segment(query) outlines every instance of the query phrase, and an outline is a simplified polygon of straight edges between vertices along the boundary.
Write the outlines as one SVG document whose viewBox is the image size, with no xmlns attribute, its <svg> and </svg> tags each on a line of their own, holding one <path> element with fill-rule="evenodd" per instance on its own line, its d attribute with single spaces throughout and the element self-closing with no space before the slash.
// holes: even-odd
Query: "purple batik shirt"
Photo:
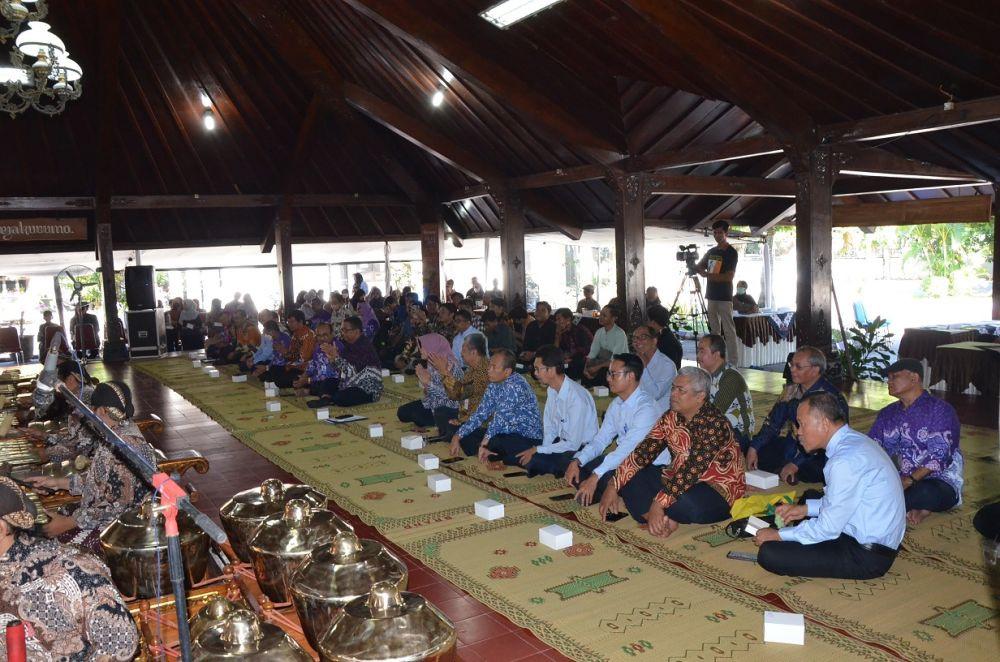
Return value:
<svg viewBox="0 0 1000 662">
<path fill-rule="evenodd" d="M 901 402 L 893 403 L 880 411 L 868 435 L 880 444 L 889 456 L 897 462 L 901 476 L 908 476 L 922 466 L 932 471 L 927 477 L 944 481 L 952 487 L 958 496 L 958 504 L 962 503 L 962 495 L 964 459 L 959 446 L 960 436 L 960 423 L 952 406 L 925 391 L 906 409 Z"/>
</svg>

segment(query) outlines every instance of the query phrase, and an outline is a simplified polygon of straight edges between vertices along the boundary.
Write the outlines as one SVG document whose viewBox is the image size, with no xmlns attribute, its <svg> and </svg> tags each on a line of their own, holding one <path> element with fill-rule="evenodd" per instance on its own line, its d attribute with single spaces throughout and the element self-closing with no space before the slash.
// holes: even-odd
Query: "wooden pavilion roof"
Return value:
<svg viewBox="0 0 1000 662">
<path fill-rule="evenodd" d="M 833 141 L 849 138 L 862 119 L 940 107 L 950 94 L 958 104 L 985 99 L 974 116 L 1000 116 L 1000 9 L 986 2 L 925 0 L 885 3 L 862 0 L 568 0 L 502 31 L 477 16 L 493 0 L 141 0 L 51 0 L 48 21 L 84 68 L 85 94 L 55 118 L 32 112 L 0 120 L 8 166 L 0 184 L 2 217 L 93 215 L 94 199 L 110 199 L 116 248 L 266 242 L 277 204 L 291 200 L 295 241 L 416 237 L 420 205 L 445 204 L 447 225 L 461 237 L 499 232 L 498 208 L 488 193 L 498 187 L 521 188 L 530 230 L 558 228 L 567 233 L 613 225 L 614 194 L 604 177 L 619 172 L 647 172 L 649 191 L 645 215 L 651 223 L 680 228 L 701 228 L 718 217 L 759 229 L 790 217 L 794 194 L 791 167 L 782 149 L 806 133 Z M 898 173 L 898 178 L 842 175 L 834 188 L 840 202 L 874 203 L 993 194 L 988 182 L 1000 180 L 1000 124 L 982 123 L 956 129 L 856 142 L 844 152 L 845 170 Z M 201 125 L 201 90 L 210 96 L 219 127 L 210 133 Z M 723 143 L 741 146 L 738 159 L 702 162 L 700 149 L 718 157 Z M 428 100 L 437 88 L 445 91 L 444 103 L 435 109 Z"/>
</svg>

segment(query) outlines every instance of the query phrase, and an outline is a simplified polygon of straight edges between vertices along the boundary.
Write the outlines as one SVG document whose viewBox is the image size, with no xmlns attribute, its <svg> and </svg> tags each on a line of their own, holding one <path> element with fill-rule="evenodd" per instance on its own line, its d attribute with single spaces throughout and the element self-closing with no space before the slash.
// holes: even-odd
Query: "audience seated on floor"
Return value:
<svg viewBox="0 0 1000 662">
<path fill-rule="evenodd" d="M 293 385 L 298 396 L 332 397 L 339 388 L 339 373 L 330 360 L 333 353 L 331 348 L 335 347 L 342 352 L 343 348 L 341 341 L 334 341 L 331 325 L 327 322 L 320 322 L 315 328 L 316 344 L 309 362 L 304 373 L 295 378 Z"/>
<path fill-rule="evenodd" d="M 575 455 L 586 442 L 594 438 L 599 430 L 594 399 L 585 388 L 565 375 L 563 353 L 554 345 L 540 347 L 535 354 L 533 365 L 535 378 L 547 388 L 543 417 L 543 432 L 542 443 L 522 451 L 517 457 L 519 464 L 527 469 L 529 476 L 551 474 L 560 479 Z"/>
<path fill-rule="evenodd" d="M 915 359 L 900 359 L 887 368 L 889 393 L 899 400 L 880 411 L 869 433 L 870 437 L 879 443 L 896 465 L 903 488 L 908 523 L 917 525 L 933 512 L 947 511 L 962 503 L 964 457 L 960 447 L 961 426 L 954 408 L 946 402 L 933 396 L 923 388 L 923 364 Z"/>
<path fill-rule="evenodd" d="M 551 306 L 547 301 L 539 301 L 535 306 L 534 319 L 528 322 L 524 332 L 524 338 L 519 357 L 522 362 L 529 363 L 533 360 L 535 352 L 542 346 L 556 344 L 556 327 Z"/>
<path fill-rule="evenodd" d="M 656 403 L 640 386 L 643 370 L 642 360 L 635 354 L 626 353 L 614 356 L 607 377 L 610 392 L 616 396 L 607 409 L 597 435 L 591 439 L 576 454 L 565 470 L 564 478 L 568 485 L 577 489 L 576 500 L 585 506 L 600 500 L 605 488 L 623 459 L 644 439 L 659 417 Z M 669 456 L 654 460 L 655 465 L 669 461 Z M 617 447 L 611 453 L 604 455 L 614 440 Z"/>
<path fill-rule="evenodd" d="M 710 399 L 717 409 L 723 413 L 729 421 L 743 453 L 748 449 L 751 436 L 755 429 L 752 397 L 743 375 L 726 361 L 726 345 L 723 337 L 716 334 L 710 334 L 699 339 L 697 345 L 697 364 L 711 375 Z"/>
<path fill-rule="evenodd" d="M 35 487 L 69 491 L 82 497 L 79 506 L 71 515 L 53 513 L 50 522 L 42 528 L 44 536 L 79 545 L 99 553 L 99 533 L 127 510 L 137 506 L 151 490 L 144 479 L 133 471 L 130 465 L 119 456 L 110 444 L 101 442 L 97 444 L 87 473 L 58 478 L 46 476 L 29 477 L 25 479 Z M 112 381 L 97 385 L 91 397 L 91 406 L 95 414 L 127 443 L 154 465 L 157 460 L 154 452 L 133 420 L 134 410 L 130 388 L 122 382 Z"/>
<path fill-rule="evenodd" d="M 280 364 L 272 358 L 271 365 L 260 379 L 272 382 L 279 388 L 288 388 L 292 387 L 294 380 L 305 372 L 308 362 L 312 358 L 315 347 L 315 334 L 307 325 L 304 313 L 300 310 L 294 310 L 287 316 L 287 322 L 290 333 L 290 343 L 288 348 L 284 353 L 284 360 Z"/>
<path fill-rule="evenodd" d="M 500 349 L 492 353 L 488 363 L 487 374 L 489 384 L 480 402 L 467 421 L 460 426 L 452 437 L 452 449 L 457 443 L 467 455 L 477 455 L 482 462 L 499 460 L 509 465 L 518 465 L 517 455 L 528 448 L 540 444 L 542 437 L 542 426 L 537 397 L 523 375 L 514 372 L 515 356 L 510 350 Z M 473 448 L 466 439 L 484 424 L 488 424 L 478 448 Z"/>
<path fill-rule="evenodd" d="M 307 403 L 310 408 L 318 408 L 332 405 L 348 407 L 379 401 L 383 391 L 379 358 L 372 343 L 363 333 L 363 322 L 359 317 L 353 316 L 344 320 L 341 331 L 342 352 L 333 342 L 326 343 L 324 351 L 333 367 L 339 374 L 338 388 L 332 396 L 324 396 Z"/>
<path fill-rule="evenodd" d="M 235 341 L 235 347 L 226 357 L 226 363 L 241 363 L 246 356 L 251 354 L 261 345 L 261 335 L 255 318 L 251 319 L 244 308 L 238 308 L 234 314 L 233 323 L 233 334 Z"/>
<path fill-rule="evenodd" d="M 679 340 L 670 327 L 670 312 L 661 305 L 652 305 L 647 308 L 647 321 L 657 332 L 657 346 L 658 350 L 672 360 L 677 368 L 680 369 L 683 356 L 683 349 Z"/>
<path fill-rule="evenodd" d="M 448 364 L 450 359 L 434 354 L 429 355 L 428 360 L 441 376 L 443 385 L 448 398 L 458 403 L 459 407 L 457 415 L 448 421 L 447 431 L 441 434 L 451 440 L 450 452 L 452 456 L 460 457 L 464 449 L 467 455 L 474 455 L 485 434 L 485 428 L 480 425 L 456 442 L 454 436 L 460 426 L 466 423 L 473 412 L 477 409 L 488 386 L 488 359 L 485 335 L 474 333 L 466 337 L 461 348 L 461 361 L 465 364 L 464 372 L 460 374 L 449 369 Z"/>
<path fill-rule="evenodd" d="M 637 522 L 648 523 L 650 535 L 667 538 L 682 524 L 694 523 L 705 524 L 727 520 L 733 502 L 745 494 L 745 465 L 728 420 L 709 400 L 711 378 L 705 370 L 695 367 L 683 367 L 672 385 L 669 411 L 661 417 L 648 434 L 619 465 L 610 484 L 602 496 L 600 510 L 602 517 L 625 508 Z"/>
<path fill-rule="evenodd" d="M 824 377 L 827 367 L 826 358 L 821 350 L 808 346 L 802 346 L 793 356 L 790 362 L 792 382 L 784 391 L 767 416 L 760 429 L 751 441 L 746 456 L 748 469 L 759 469 L 780 475 L 781 479 L 792 485 L 800 481 L 814 483 L 823 481 L 823 466 L 826 460 L 822 450 L 807 455 L 799 446 L 796 434 L 797 424 L 797 407 L 803 397 L 814 392 L 830 392 L 840 403 L 844 420 L 848 421 L 848 407 L 845 399 L 837 387 Z"/>
<path fill-rule="evenodd" d="M 418 340 L 421 360 L 427 364 L 419 363 L 416 367 L 416 374 L 422 390 L 422 399 L 412 401 L 399 407 L 397 411 L 397 417 L 401 422 L 412 423 L 420 427 L 437 426 L 439 436 L 444 437 L 450 433 L 449 421 L 458 415 L 459 403 L 449 396 L 445 387 L 442 374 L 434 364 L 444 364 L 445 374 L 457 379 L 462 378 L 462 370 L 458 360 L 453 355 L 449 341 L 441 334 L 434 333 L 421 336 Z"/>
<path fill-rule="evenodd" d="M 640 325 L 632 332 L 632 340 L 635 353 L 642 359 L 644 366 L 640 387 L 647 392 L 656 403 L 658 413 L 664 413 L 669 407 L 671 386 L 677 374 L 677 368 L 666 356 L 657 349 L 656 342 L 656 333 L 652 325 Z"/>
<path fill-rule="evenodd" d="M 35 510 L 14 481 L 7 477 L 0 477 L 0 575 L 3 579 L 3 587 L 0 591 L 0 613 L 6 622 L 17 618 L 25 623 L 25 644 L 28 660 L 127 660 L 132 658 L 139 640 L 137 628 L 119 592 L 112 582 L 108 567 L 94 555 L 78 547 L 36 536 L 31 532 L 35 525 Z M 5 640 L 0 638 L 0 659 L 9 659 Z"/>
<path fill-rule="evenodd" d="M 488 346 L 494 351 L 501 348 L 516 353 L 516 346 L 512 329 L 493 309 L 484 312 L 482 316 L 483 326 L 484 324 L 483 332 L 487 339 Z"/>
<path fill-rule="evenodd" d="M 618 311 L 608 305 L 601 309 L 599 318 L 600 326 L 594 335 L 587 355 L 581 382 L 584 386 L 603 386 L 606 382 L 606 373 L 612 356 L 628 352 L 628 338 L 623 329 L 617 325 Z"/>
<path fill-rule="evenodd" d="M 780 505 L 775 512 L 787 523 L 807 520 L 794 527 L 761 529 L 755 536 L 755 544 L 759 545 L 758 564 L 765 569 L 778 575 L 864 580 L 883 576 L 893 564 L 906 529 L 905 500 L 897 469 L 887 454 L 876 442 L 848 426 L 839 400 L 833 393 L 815 390 L 803 397 L 796 408 L 800 442 L 807 452 L 826 450 L 825 493 L 821 499 L 808 499 L 804 505 Z"/>
<path fill-rule="evenodd" d="M 455 334 L 452 340 L 452 348 L 456 358 L 463 362 L 463 368 L 466 364 L 464 362 L 462 348 L 467 338 L 472 335 L 483 335 L 471 325 L 472 314 L 464 307 L 455 312 L 454 323 Z M 483 340 L 486 350 L 488 356 L 488 344 L 484 335 Z"/>
<path fill-rule="evenodd" d="M 588 329 L 581 325 L 574 324 L 573 313 L 567 308 L 560 308 L 554 314 L 556 330 L 554 342 L 564 353 L 568 362 L 567 373 L 572 379 L 579 381 L 584 377 L 584 370 L 593 342 L 593 336 Z"/>
</svg>

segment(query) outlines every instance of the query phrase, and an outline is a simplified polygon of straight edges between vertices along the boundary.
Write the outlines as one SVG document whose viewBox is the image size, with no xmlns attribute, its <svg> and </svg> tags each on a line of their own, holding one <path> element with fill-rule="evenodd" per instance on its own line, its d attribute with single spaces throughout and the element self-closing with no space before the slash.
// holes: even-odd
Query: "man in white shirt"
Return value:
<svg viewBox="0 0 1000 662">
<path fill-rule="evenodd" d="M 466 339 L 471 335 L 480 333 L 477 329 L 473 327 L 471 322 L 472 314 L 467 310 L 463 308 L 454 313 L 453 324 L 456 332 L 452 341 L 453 352 L 463 368 L 467 367 L 461 355 L 462 348 Z M 488 346 L 487 348 L 487 357 L 488 355 Z"/>
<path fill-rule="evenodd" d="M 806 395 L 798 406 L 797 414 L 799 441 L 808 454 L 825 448 L 827 460 L 823 470 L 826 487 L 822 499 L 808 499 L 804 505 L 781 505 L 775 511 L 786 523 L 811 518 L 794 527 L 761 529 L 753 541 L 760 547 L 758 562 L 762 568 L 779 575 L 864 580 L 882 577 L 892 565 L 906 530 L 906 512 L 903 491 L 896 467 L 881 446 L 865 435 L 849 428 L 837 396 L 828 392 L 818 391 Z"/>
<path fill-rule="evenodd" d="M 662 415 L 670 408 L 670 397 L 672 384 L 678 373 L 676 366 L 669 358 L 657 349 L 657 331 L 648 325 L 641 325 L 632 332 L 632 340 L 635 353 L 643 360 L 644 368 L 640 384 L 640 388 L 647 392 L 656 403 L 658 413 Z"/>
<path fill-rule="evenodd" d="M 610 391 L 617 396 L 608 408 L 599 431 L 574 457 L 565 471 L 565 479 L 568 485 L 578 489 L 576 498 L 584 507 L 599 500 L 604 489 L 612 477 L 616 468 L 646 436 L 659 418 L 656 402 L 639 386 L 643 371 L 643 361 L 635 354 L 625 353 L 613 356 L 607 378 Z M 659 465 L 671 463 L 669 451 L 665 451 L 653 463 Z M 605 457 L 604 452 L 617 437 L 617 449 Z"/>
<path fill-rule="evenodd" d="M 606 305 L 601 311 L 599 319 L 601 326 L 595 333 L 583 372 L 581 383 L 585 386 L 603 386 L 606 381 L 607 370 L 613 356 L 628 352 L 628 340 L 626 334 L 616 323 L 618 314 L 615 308 Z"/>
<path fill-rule="evenodd" d="M 593 398 L 585 388 L 565 375 L 564 368 L 565 354 L 557 347 L 549 345 L 539 348 L 534 357 L 534 373 L 540 382 L 548 388 L 543 417 L 543 444 L 528 449 L 518 455 L 519 463 L 526 468 L 529 476 L 552 474 L 557 477 L 562 477 L 567 467 L 583 444 L 595 437 L 598 432 L 596 407 Z"/>
</svg>

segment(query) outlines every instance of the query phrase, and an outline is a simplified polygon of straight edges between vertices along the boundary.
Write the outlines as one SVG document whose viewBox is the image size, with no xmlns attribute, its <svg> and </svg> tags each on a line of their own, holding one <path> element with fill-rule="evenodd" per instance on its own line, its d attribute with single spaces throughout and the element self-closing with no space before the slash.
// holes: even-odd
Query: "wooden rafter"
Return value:
<svg viewBox="0 0 1000 662">
<path fill-rule="evenodd" d="M 647 179 L 647 192 L 651 195 L 697 195 L 767 197 L 794 198 L 796 186 L 794 180 L 722 176 L 694 176 L 686 175 L 674 176 L 654 175 Z"/>
<path fill-rule="evenodd" d="M 920 160 L 907 158 L 879 148 L 867 148 L 857 145 L 843 145 L 836 150 L 837 169 L 839 175 L 852 175 L 874 177 L 905 177 L 914 179 L 918 178 L 940 180 L 978 180 L 979 178 L 974 174 L 940 166 Z"/>
<path fill-rule="evenodd" d="M 819 126 L 817 133 L 820 139 L 827 143 L 852 142 L 887 139 L 907 135 L 959 128 L 991 122 L 1000 121 L 1000 95 L 971 101 L 955 103 L 953 108 L 949 110 L 941 106 L 872 117 L 860 120 Z"/>
<path fill-rule="evenodd" d="M 202 208 L 207 209 L 275 207 L 280 204 L 281 194 L 254 194 L 165 195 L 113 196 L 110 200 L 110 207 L 112 211 L 131 210 L 180 209 Z M 311 194 L 291 193 L 289 197 L 289 205 L 295 207 L 414 207 L 410 200 L 394 195 L 349 193 Z M 62 211 L 69 210 L 90 210 L 95 208 L 95 198 L 91 196 L 71 197 L 12 197 L 0 198 L 0 210 Z"/>
<path fill-rule="evenodd" d="M 893 202 L 841 204 L 833 206 L 833 227 L 871 227 L 909 225 L 936 223 L 975 223 L 990 221 L 992 196 L 986 195 L 975 195 L 950 198 L 942 198 Z"/>
</svg>

